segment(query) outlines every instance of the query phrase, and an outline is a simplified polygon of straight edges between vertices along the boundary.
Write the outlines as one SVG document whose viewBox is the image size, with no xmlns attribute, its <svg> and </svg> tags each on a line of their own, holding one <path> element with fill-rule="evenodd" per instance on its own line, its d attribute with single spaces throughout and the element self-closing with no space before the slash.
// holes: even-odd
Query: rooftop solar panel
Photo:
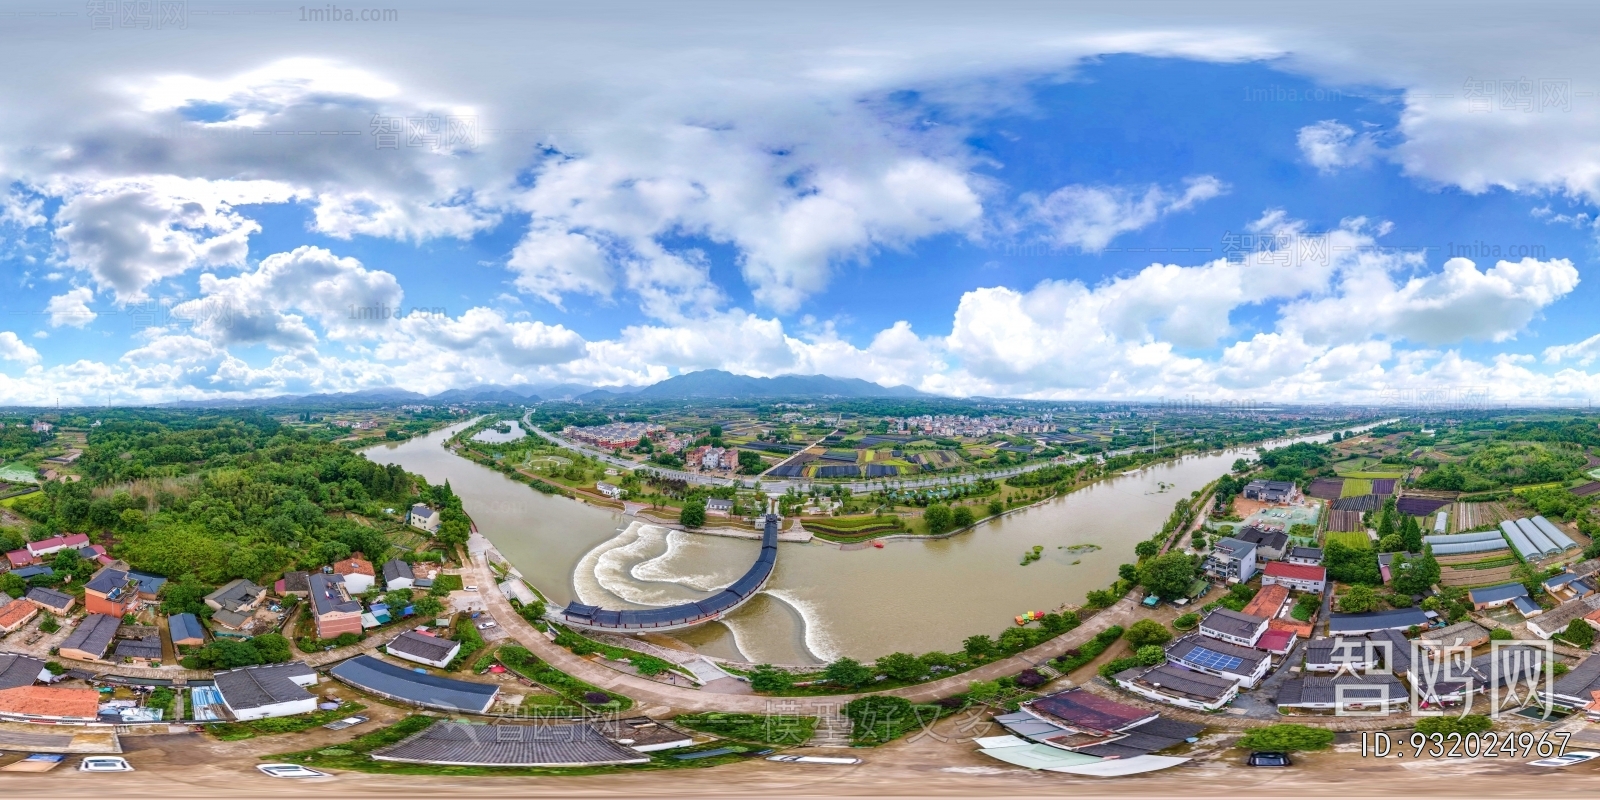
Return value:
<svg viewBox="0 0 1600 800">
<path fill-rule="evenodd" d="M 1183 660 L 1205 668 L 1228 672 L 1234 672 L 1243 662 L 1243 658 L 1222 654 L 1203 647 L 1195 647 L 1185 656 Z"/>
</svg>

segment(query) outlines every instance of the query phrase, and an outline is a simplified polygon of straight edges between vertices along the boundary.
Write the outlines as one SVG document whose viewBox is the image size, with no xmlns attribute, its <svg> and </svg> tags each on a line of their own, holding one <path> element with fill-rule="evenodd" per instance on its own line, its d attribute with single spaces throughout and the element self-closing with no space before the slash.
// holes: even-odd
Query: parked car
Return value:
<svg viewBox="0 0 1600 800">
<path fill-rule="evenodd" d="M 464 587 L 464 591 L 471 592 L 477 592 L 479 588 L 475 585 L 468 585 Z"/>
<path fill-rule="evenodd" d="M 88 772 L 127 772 L 134 771 L 132 766 L 123 758 L 108 756 L 91 756 L 84 759 L 79 765 L 79 771 Z"/>
<path fill-rule="evenodd" d="M 1529 762 L 1531 766 L 1546 767 L 1567 767 L 1587 762 L 1600 757 L 1600 752 L 1590 751 L 1572 751 L 1561 755 Z"/>
<path fill-rule="evenodd" d="M 1292 762 L 1287 753 L 1283 752 L 1252 752 L 1247 759 L 1247 765 L 1254 767 L 1291 767 Z"/>
<path fill-rule="evenodd" d="M 849 757 L 835 757 L 788 755 L 777 755 L 766 758 L 769 761 L 783 763 L 823 764 L 834 765 L 853 765 L 862 763 L 861 758 Z"/>
<path fill-rule="evenodd" d="M 325 773 L 294 764 L 275 763 L 258 765 L 257 769 L 268 776 L 278 778 L 311 778 L 330 777 Z"/>
<path fill-rule="evenodd" d="M 483 630 L 496 627 L 496 623 L 491 620 L 478 624 L 477 627 L 479 630 Z"/>
</svg>

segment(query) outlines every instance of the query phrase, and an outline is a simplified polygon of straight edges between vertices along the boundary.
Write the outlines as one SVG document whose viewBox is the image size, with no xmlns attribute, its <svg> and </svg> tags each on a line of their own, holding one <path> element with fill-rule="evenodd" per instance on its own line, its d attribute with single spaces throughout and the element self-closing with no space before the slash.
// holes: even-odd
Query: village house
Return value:
<svg viewBox="0 0 1600 800">
<path fill-rule="evenodd" d="M 10 633 L 20 629 L 40 613 L 40 606 L 30 602 L 16 601 L 8 604 L 0 609 L 0 633 Z"/>
<path fill-rule="evenodd" d="M 131 577 L 128 572 L 107 567 L 100 570 L 84 585 L 84 606 L 89 613 L 114 616 L 119 618 L 135 609 L 139 603 L 139 582 Z"/>
<path fill-rule="evenodd" d="M 411 507 L 407 515 L 407 524 L 413 527 L 432 534 L 438 532 L 441 521 L 439 512 L 424 504 L 416 504 Z"/>
<path fill-rule="evenodd" d="M 351 599 L 345 584 L 345 577 L 337 574 L 331 575 L 318 573 L 310 576 L 310 597 L 317 628 L 317 634 L 319 639 L 331 639 L 345 633 L 360 634 L 363 630 L 361 620 L 362 608 L 360 602 Z"/>
<path fill-rule="evenodd" d="M 31 685 L 39 681 L 49 681 L 53 676 L 47 667 L 47 662 L 27 655 L 10 653 L 0 653 L 0 689 L 8 689 Z"/>
<path fill-rule="evenodd" d="M 1112 677 L 1114 682 L 1123 689 L 1151 700 L 1194 710 L 1216 711 L 1228 703 L 1238 694 L 1238 683 L 1232 680 L 1190 670 L 1174 665 L 1163 664 L 1155 667 L 1128 669 Z"/>
<path fill-rule="evenodd" d="M 1215 542 L 1204 563 L 1204 571 L 1214 578 L 1230 582 L 1248 582 L 1258 570 L 1256 548 L 1253 544 L 1229 537 L 1225 537 Z"/>
<path fill-rule="evenodd" d="M 317 673 L 301 661 L 287 663 L 255 666 L 216 672 L 214 678 L 216 688 L 228 710 L 240 721 L 246 721 L 315 712 L 317 708 L 317 698 L 305 689 L 318 683 Z"/>
<path fill-rule="evenodd" d="M 1471 649 L 1490 641 L 1490 631 L 1471 620 L 1432 630 L 1423 633 L 1414 640 L 1419 649 L 1430 651 L 1437 651 L 1454 647 Z"/>
<path fill-rule="evenodd" d="M 364 594 L 376 584 L 376 573 L 372 564 L 357 554 L 350 558 L 339 561 L 332 565 L 333 573 L 343 577 L 345 589 L 352 596 Z"/>
<path fill-rule="evenodd" d="M 1246 688 L 1253 688 L 1266 674 L 1271 664 L 1271 655 L 1258 649 L 1190 633 L 1175 640 L 1165 650 L 1168 662 L 1237 682 Z"/>
<path fill-rule="evenodd" d="M 1514 604 L 1519 600 L 1531 602 L 1526 587 L 1520 582 L 1469 589 L 1469 597 L 1474 606 L 1474 610 L 1485 610 Z"/>
<path fill-rule="evenodd" d="M 385 648 L 386 652 L 396 657 L 442 669 L 446 667 L 460 651 L 460 644 L 454 641 L 437 637 L 428 634 L 408 630 L 389 642 Z"/>
<path fill-rule="evenodd" d="M 26 544 L 26 549 L 36 558 L 41 558 L 69 548 L 74 549 L 89 545 L 89 537 L 84 534 L 72 534 L 65 536 L 58 536 Z"/>
<path fill-rule="evenodd" d="M 309 574 L 304 571 L 293 571 L 284 573 L 284 577 L 274 583 L 273 591 L 280 597 L 298 596 L 305 597 L 309 595 Z"/>
<path fill-rule="evenodd" d="M 1289 563 L 1316 566 L 1321 565 L 1323 558 L 1323 551 L 1319 548 L 1313 547 L 1298 546 L 1290 548 L 1285 558 Z"/>
<path fill-rule="evenodd" d="M 171 640 L 174 646 L 202 646 L 205 642 L 205 635 L 204 628 L 196 615 L 189 613 L 172 614 L 168 619 L 169 631 Z"/>
<path fill-rule="evenodd" d="M 705 509 L 707 514 L 713 516 L 726 517 L 731 515 L 734 505 L 732 500 L 717 498 L 710 498 L 705 501 Z"/>
<path fill-rule="evenodd" d="M 1600 721 L 1600 655 L 1590 654 L 1565 674 L 1555 679 L 1552 685 L 1547 687 L 1541 683 L 1537 691 L 1537 703 L 1575 709 L 1584 709 L 1590 722 Z"/>
<path fill-rule="evenodd" d="M 1300 497 L 1300 492 L 1296 484 L 1291 481 L 1283 481 L 1261 480 L 1250 481 L 1243 490 L 1243 496 L 1247 499 L 1276 504 L 1283 504 L 1296 502 Z"/>
<path fill-rule="evenodd" d="M 415 576 L 411 565 L 397 558 L 385 562 L 383 566 L 384 582 L 387 591 L 393 591 L 403 589 L 413 589 Z"/>
<path fill-rule="evenodd" d="M 76 600 L 72 596 L 53 589 L 42 587 L 33 587 L 27 593 L 24 598 L 44 610 L 58 615 L 65 615 L 75 606 Z"/>
<path fill-rule="evenodd" d="M 1526 620 L 1525 624 L 1528 630 L 1543 639 L 1549 639 L 1565 630 L 1573 620 L 1583 619 L 1592 627 L 1600 627 L 1600 594 L 1592 594 L 1586 597 L 1570 600 L 1535 617 Z"/>
<path fill-rule="evenodd" d="M 1593 593 L 1594 589 L 1590 578 L 1584 578 L 1572 572 L 1563 572 L 1542 582 L 1543 591 L 1559 602 L 1585 597 Z"/>
<path fill-rule="evenodd" d="M 1289 589 L 1283 585 L 1271 584 L 1264 584 L 1251 600 L 1241 611 L 1245 615 L 1264 618 L 1270 620 L 1278 616 L 1289 596 Z"/>
<path fill-rule="evenodd" d="M 1283 562 L 1268 562 L 1263 569 L 1263 586 L 1280 585 L 1293 590 L 1322 594 L 1326 585 L 1326 569 L 1321 566 Z"/>
<path fill-rule="evenodd" d="M 1353 636 L 1385 630 L 1404 630 L 1413 626 L 1426 627 L 1431 625 L 1437 614 L 1416 608 L 1406 608 L 1364 613 L 1329 614 L 1329 633 L 1335 635 Z"/>
<path fill-rule="evenodd" d="M 1280 560 L 1284 557 L 1289 544 L 1288 534 L 1280 530 L 1272 530 L 1249 526 L 1245 526 L 1233 534 L 1232 538 L 1249 543 L 1255 546 L 1258 559 L 1270 561 Z"/>
<path fill-rule="evenodd" d="M 1262 634 L 1266 631 L 1268 620 L 1264 618 L 1245 614 L 1224 608 L 1217 608 L 1205 616 L 1200 623 L 1199 634 L 1246 647 L 1253 647 Z"/>
<path fill-rule="evenodd" d="M 101 614 L 90 614 L 84 618 L 62 643 L 59 650 L 60 655 L 65 658 L 89 661 L 103 661 L 121 623 L 120 618 Z"/>
<path fill-rule="evenodd" d="M 1347 712 L 1380 710 L 1388 711 L 1404 707 L 1408 699 L 1407 689 L 1399 680 L 1390 675 L 1362 675 L 1345 674 L 1333 676 L 1310 676 L 1289 678 L 1278 689 L 1277 702 L 1280 713 L 1342 710 Z"/>
<path fill-rule="evenodd" d="M 604 481 L 596 482 L 596 489 L 603 495 L 609 498 L 616 499 L 621 498 L 623 492 L 622 488 L 614 484 Z"/>
</svg>

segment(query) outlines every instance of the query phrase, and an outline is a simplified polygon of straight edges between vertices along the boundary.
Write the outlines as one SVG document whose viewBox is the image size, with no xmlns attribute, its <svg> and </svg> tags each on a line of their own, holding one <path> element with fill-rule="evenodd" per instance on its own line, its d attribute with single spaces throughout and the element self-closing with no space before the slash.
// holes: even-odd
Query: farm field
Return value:
<svg viewBox="0 0 1600 800">
<path fill-rule="evenodd" d="M 1330 544 L 1336 542 L 1351 548 L 1370 548 L 1372 544 L 1370 537 L 1363 531 L 1351 531 L 1349 532 L 1328 532 L 1325 536 L 1325 542 Z"/>
<path fill-rule="evenodd" d="M 1372 481 L 1367 479 L 1355 478 L 1346 478 L 1341 489 L 1340 497 L 1350 497 L 1366 495 L 1372 493 Z"/>
</svg>

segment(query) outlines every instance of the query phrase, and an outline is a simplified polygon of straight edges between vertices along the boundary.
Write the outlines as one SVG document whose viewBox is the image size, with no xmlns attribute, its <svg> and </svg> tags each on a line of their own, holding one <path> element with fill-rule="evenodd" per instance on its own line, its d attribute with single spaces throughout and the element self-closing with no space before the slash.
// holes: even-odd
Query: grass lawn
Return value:
<svg viewBox="0 0 1600 800">
<path fill-rule="evenodd" d="M 1341 489 L 1341 497 L 1353 497 L 1367 495 L 1372 493 L 1373 485 L 1371 480 L 1356 478 L 1346 478 Z"/>
<path fill-rule="evenodd" d="M 811 738 L 817 721 L 815 717 L 796 715 L 765 715 L 730 713 L 707 713 L 690 715 L 680 715 L 674 721 L 678 726 L 710 734 L 721 738 L 770 745 L 802 745 Z"/>
<path fill-rule="evenodd" d="M 1363 530 L 1353 532 L 1328 532 L 1325 536 L 1325 543 L 1339 542 L 1347 547 L 1366 549 L 1371 547 L 1372 543 L 1368 535 Z"/>
</svg>

